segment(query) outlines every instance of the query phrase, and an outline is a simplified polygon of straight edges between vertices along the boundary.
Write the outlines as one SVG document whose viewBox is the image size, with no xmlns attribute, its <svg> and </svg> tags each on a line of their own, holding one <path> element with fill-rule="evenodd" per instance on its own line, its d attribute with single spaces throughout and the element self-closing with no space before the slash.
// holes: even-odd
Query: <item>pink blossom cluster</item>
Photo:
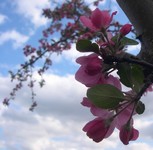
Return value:
<svg viewBox="0 0 153 150">
<path fill-rule="evenodd" d="M 36 48 L 29 46 L 31 45 L 26 45 L 23 50 L 24 50 L 24 55 L 27 56 L 31 55 L 32 54 L 36 51 Z"/>
<path fill-rule="evenodd" d="M 83 131 L 87 132 L 87 135 L 91 138 L 96 142 L 99 142 L 108 137 L 112 134 L 115 128 L 115 127 L 120 130 L 120 137 L 121 141 L 125 144 L 127 144 L 132 140 L 136 140 L 138 136 L 138 132 L 137 130 L 133 128 L 133 119 L 130 118 L 133 109 L 133 105 L 126 106 L 126 104 L 120 105 L 123 106 L 117 109 L 119 110 L 112 110 L 110 111 L 105 109 L 99 108 L 95 106 L 85 97 L 84 99 L 83 97 L 82 105 L 90 108 L 91 113 L 95 116 L 98 117 L 88 123 L 87 123 L 83 129 Z M 82 83 L 88 87 L 91 87 L 97 84 L 110 84 L 116 87 L 121 90 L 121 85 L 119 79 L 111 75 L 107 76 L 106 75 L 102 73 L 102 61 L 98 56 L 98 55 L 93 53 L 87 56 L 84 56 L 80 57 L 76 60 L 81 66 L 78 71 L 77 71 L 75 76 L 76 80 L 77 80 Z M 123 107 L 127 107 L 121 113 L 122 108 Z M 119 111 L 120 112 L 120 113 L 116 116 L 116 115 Z"/>
<path fill-rule="evenodd" d="M 114 54 L 111 49 L 115 44 L 111 39 L 112 35 L 106 31 L 110 25 L 112 21 L 113 17 L 116 13 L 115 11 L 111 16 L 108 11 L 102 11 L 97 8 L 94 10 L 89 18 L 85 16 L 81 16 L 80 19 L 84 26 L 95 32 L 101 32 L 107 40 L 98 41 L 99 47 L 103 50 L 102 55 L 100 55 L 93 53 L 87 56 L 83 56 L 76 59 L 76 62 L 81 65 L 75 75 L 76 80 L 80 82 L 89 88 L 94 86 L 98 84 L 109 84 L 114 86 L 120 90 L 122 90 L 120 80 L 109 73 L 103 71 L 104 67 L 104 59 L 105 55 Z M 112 134 L 116 127 L 119 131 L 119 138 L 126 146 L 129 142 L 137 139 L 140 133 L 133 126 L 134 122 L 132 116 L 137 113 L 133 110 L 135 110 L 135 103 L 132 103 L 131 100 L 132 94 L 134 97 L 134 92 L 130 92 L 131 95 L 129 96 L 129 92 L 125 94 L 125 100 L 121 102 L 117 108 L 109 109 L 103 109 L 96 106 L 86 97 L 83 98 L 82 105 L 86 107 L 90 108 L 91 113 L 97 118 L 89 122 L 84 126 L 83 131 L 86 132 L 87 136 L 92 139 L 96 142 L 99 142 L 108 137 Z M 119 31 L 121 36 L 125 36 L 127 34 L 131 31 L 131 24 L 126 24 Z M 115 54 L 119 53 L 115 48 Z"/>
</svg>

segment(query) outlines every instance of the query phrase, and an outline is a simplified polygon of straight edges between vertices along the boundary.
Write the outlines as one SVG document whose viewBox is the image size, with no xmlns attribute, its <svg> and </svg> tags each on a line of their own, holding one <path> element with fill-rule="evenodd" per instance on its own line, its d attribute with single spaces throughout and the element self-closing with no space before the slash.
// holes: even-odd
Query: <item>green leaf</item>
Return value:
<svg viewBox="0 0 153 150">
<path fill-rule="evenodd" d="M 99 47 L 96 43 L 92 43 L 90 46 L 89 50 L 92 52 L 99 53 Z"/>
<path fill-rule="evenodd" d="M 119 75 L 120 79 L 120 80 L 122 83 L 123 84 L 128 87 L 132 87 L 131 88 L 133 87 L 131 76 L 131 69 L 130 64 L 126 63 L 120 63 L 119 65 L 118 63 L 117 70 L 118 68 L 117 74 Z"/>
<path fill-rule="evenodd" d="M 79 40 L 76 44 L 76 49 L 81 52 L 87 52 L 87 51 L 91 44 L 91 41 L 90 40 L 82 39 L 83 40 Z"/>
<path fill-rule="evenodd" d="M 123 47 L 127 45 L 137 45 L 140 43 L 135 40 L 125 37 L 120 37 L 119 33 L 118 35 L 117 35 L 113 37 L 112 38 L 111 40 L 115 43 L 116 43 L 120 42 L 120 46 L 124 46 Z"/>
<path fill-rule="evenodd" d="M 136 41 L 132 39 L 126 37 L 122 37 L 120 41 L 122 46 L 131 45 L 137 45 L 140 44 Z"/>
<path fill-rule="evenodd" d="M 143 114 L 145 110 L 145 106 L 140 100 L 137 104 L 136 111 L 138 114 Z"/>
<path fill-rule="evenodd" d="M 119 74 L 120 80 L 122 83 L 123 84 L 128 87 L 132 88 L 135 92 L 139 92 L 144 81 L 144 76 L 142 68 L 139 65 L 126 63 L 120 63 L 122 64 L 118 64 L 117 67 L 118 71 L 117 72 L 118 76 Z"/>
<path fill-rule="evenodd" d="M 99 46 L 95 43 L 90 42 L 92 41 L 85 39 L 81 39 L 83 40 L 79 40 L 76 44 L 76 49 L 80 52 L 99 52 Z"/>
<path fill-rule="evenodd" d="M 95 106 L 106 109 L 115 108 L 120 102 L 124 100 L 124 96 L 123 94 L 120 90 L 113 86 L 108 84 L 101 84 L 94 86 L 88 89 L 87 92 L 87 96 L 88 98 Z"/>
<path fill-rule="evenodd" d="M 131 70 L 131 76 L 133 85 L 133 89 L 137 92 L 139 92 L 143 84 L 144 80 L 144 76 L 142 68 L 140 66 L 133 64 L 132 63 Z"/>
</svg>

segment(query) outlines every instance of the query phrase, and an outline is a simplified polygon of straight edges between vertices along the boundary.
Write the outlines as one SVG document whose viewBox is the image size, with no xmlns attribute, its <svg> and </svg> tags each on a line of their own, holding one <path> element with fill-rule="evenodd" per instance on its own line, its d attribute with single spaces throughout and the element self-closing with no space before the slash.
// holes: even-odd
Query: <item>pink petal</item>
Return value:
<svg viewBox="0 0 153 150">
<path fill-rule="evenodd" d="M 117 11 L 113 12 L 111 16 L 110 17 L 109 11 L 105 10 L 107 11 L 101 11 L 102 16 L 101 21 L 102 19 L 102 24 L 103 28 L 107 28 L 109 26 L 112 21 L 114 15 L 116 15 Z"/>
<path fill-rule="evenodd" d="M 121 140 L 123 144 L 128 145 L 130 140 L 131 134 L 131 130 L 127 130 L 126 127 L 123 126 L 120 131 L 119 138 L 120 136 L 120 140 Z"/>
<path fill-rule="evenodd" d="M 104 138 L 104 136 L 107 131 L 105 129 L 105 125 L 103 120 L 92 120 L 95 121 L 94 124 L 93 124 L 91 129 L 89 130 L 88 130 L 87 134 L 89 137 L 94 139 L 95 138 L 99 136 L 99 131 L 103 130 L 103 134 L 102 132 L 103 136 Z"/>
<path fill-rule="evenodd" d="M 105 138 L 108 138 L 113 132 L 116 126 L 117 121 L 118 120 L 114 119 L 111 124 L 105 136 Z"/>
<path fill-rule="evenodd" d="M 100 118 L 106 119 L 112 116 L 113 114 L 108 111 L 108 110 L 100 108 L 93 106 L 95 107 L 91 107 L 91 113 L 95 116 L 102 117 Z"/>
<path fill-rule="evenodd" d="M 88 132 L 89 129 L 96 124 L 95 119 L 89 122 L 84 126 L 82 130 L 85 132 Z M 96 118 L 96 120 L 97 120 L 97 119 Z"/>
<path fill-rule="evenodd" d="M 110 42 L 110 40 L 111 40 L 113 36 L 111 32 L 107 32 L 107 36 Z"/>
<path fill-rule="evenodd" d="M 112 21 L 113 19 L 113 16 L 117 14 L 117 11 L 116 11 L 111 14 L 109 25 Z"/>
<path fill-rule="evenodd" d="M 94 27 L 94 26 L 91 20 L 85 16 L 81 16 L 80 19 L 84 26 L 85 26 L 94 31 L 98 30 Z"/>
<path fill-rule="evenodd" d="M 106 138 L 111 135 L 114 130 L 115 126 L 115 125 L 110 124 L 112 123 L 111 121 L 109 125 L 107 121 L 109 121 L 104 119 L 103 119 L 99 117 L 95 119 L 87 123 L 83 129 L 83 131 L 87 132 L 87 135 L 88 137 L 93 139 L 93 141 L 98 142 L 102 141 L 105 137 Z"/>
<path fill-rule="evenodd" d="M 134 128 L 133 129 L 133 136 L 131 140 L 133 141 L 138 139 L 137 138 L 139 137 L 139 131 Z"/>
<path fill-rule="evenodd" d="M 76 61 L 77 63 L 82 65 L 86 65 L 92 61 L 94 61 L 96 58 L 96 60 L 100 60 L 98 57 L 98 55 L 94 53 L 91 54 L 87 56 L 82 56 L 76 59 Z"/>
<path fill-rule="evenodd" d="M 97 29 L 101 29 L 102 25 L 102 18 L 101 20 L 102 16 L 101 11 L 97 8 L 92 12 L 91 19 L 91 20 L 93 24 Z"/>
<path fill-rule="evenodd" d="M 108 83 L 106 84 L 110 84 L 116 87 L 120 90 L 121 90 L 121 84 L 118 78 L 111 75 L 109 75 L 109 76 L 106 82 Z"/>
<path fill-rule="evenodd" d="M 88 73 L 85 72 L 86 67 L 82 66 L 78 69 L 78 70 L 75 75 L 75 79 L 83 84 L 84 84 L 88 87 L 90 87 L 98 83 L 99 79 L 101 75 L 99 74 L 93 76 L 89 76 Z"/>
<path fill-rule="evenodd" d="M 88 107 L 92 107 L 94 105 L 87 99 L 89 98 L 84 97 L 82 102 L 81 103 L 82 105 Z"/>
<path fill-rule="evenodd" d="M 93 141 L 98 142 L 102 141 L 104 139 L 107 132 L 109 128 L 110 127 L 106 127 L 105 124 L 105 120 L 102 120 L 101 118 L 97 118 L 87 123 L 83 129 L 83 131 L 87 132 L 87 135 L 88 137 L 93 139 Z"/>
<path fill-rule="evenodd" d="M 132 104 L 129 106 L 120 113 L 118 114 L 117 119 L 117 128 L 120 130 L 122 127 L 123 126 L 127 123 L 131 115 L 133 107 L 132 108 L 133 104 Z M 132 126 L 133 124 L 133 120 L 132 118 L 130 123 L 131 123 Z M 124 108 L 126 105 L 123 107 Z"/>
<path fill-rule="evenodd" d="M 102 64 L 101 65 L 102 60 L 98 58 L 98 55 L 96 54 L 92 54 L 88 56 L 84 56 L 77 59 L 76 61 L 82 65 L 78 70 L 75 75 L 75 79 L 82 83 L 83 84 L 84 84 L 88 87 L 92 86 L 96 84 L 101 80 L 102 76 L 103 76 L 101 72 Z"/>
<path fill-rule="evenodd" d="M 124 127 L 123 125 L 120 131 L 120 140 L 124 143 L 122 144 L 128 145 L 129 143 L 129 141 L 134 140 L 136 140 L 138 138 L 139 134 L 138 130 L 134 129 L 133 126 L 128 127 L 128 126 L 125 125 Z"/>
<path fill-rule="evenodd" d="M 101 19 L 102 23 L 101 23 L 104 28 L 106 28 L 110 25 L 111 19 L 110 21 L 111 17 L 109 13 L 109 11 L 101 11 Z"/>
</svg>

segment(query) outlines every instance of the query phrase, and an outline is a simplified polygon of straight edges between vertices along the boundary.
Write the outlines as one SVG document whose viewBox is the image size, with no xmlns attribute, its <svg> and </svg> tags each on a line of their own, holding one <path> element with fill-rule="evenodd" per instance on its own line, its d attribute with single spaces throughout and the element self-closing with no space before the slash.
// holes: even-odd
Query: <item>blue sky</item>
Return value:
<svg viewBox="0 0 153 150">
<path fill-rule="evenodd" d="M 36 85 L 35 90 L 37 94 L 37 98 L 38 106 L 32 114 L 28 109 L 31 104 L 29 87 L 25 86 L 17 95 L 16 100 L 12 102 L 9 108 L 7 108 L 0 104 L 0 150 L 94 150 L 133 150 L 137 149 L 142 150 L 152 150 L 153 131 L 152 127 L 153 123 L 152 117 L 153 119 L 152 108 L 153 104 L 152 99 L 153 94 L 149 93 L 147 96 L 143 97 L 143 101 L 146 101 L 146 111 L 143 116 L 136 117 L 135 123 L 135 127 L 140 130 L 140 138 L 135 142 L 131 142 L 129 146 L 124 146 L 119 140 L 117 131 L 109 138 L 98 144 L 89 139 L 82 130 L 82 128 L 87 122 L 93 118 L 88 109 L 81 106 L 80 103 L 86 92 L 86 88 L 81 84 L 74 80 L 74 72 L 80 67 L 75 63 L 75 59 L 83 54 L 81 54 L 75 50 L 75 45 L 73 45 L 71 50 L 66 52 L 59 56 L 53 55 L 52 57 L 53 61 L 53 65 L 49 71 L 44 76 L 46 84 L 42 90 Z M 47 21 L 42 15 L 41 17 L 42 8 L 50 7 L 54 7 L 52 0 L 0 0 L 0 48 L 1 52 L 0 59 L 0 92 L 1 90 L 0 98 L 1 100 L 8 95 L 13 86 L 8 75 L 8 70 L 17 68 L 19 64 L 24 62 L 25 60 L 22 49 L 26 44 L 30 44 L 34 46 L 38 46 L 38 41 L 41 36 L 41 31 L 47 27 Z M 112 0 L 112 4 L 111 8 L 114 10 L 118 10 L 118 14 L 115 18 L 124 23 L 127 23 L 128 21 L 114 0 Z M 129 47 L 129 51 L 133 53 L 139 48 L 137 47 Z M 106 9 L 109 5 L 105 0 L 101 7 Z M 38 75 L 34 74 L 35 79 L 39 79 Z M 92 2 L 92 0 L 86 0 L 86 2 Z M 58 2 L 62 2 L 62 0 L 57 0 Z"/>
</svg>

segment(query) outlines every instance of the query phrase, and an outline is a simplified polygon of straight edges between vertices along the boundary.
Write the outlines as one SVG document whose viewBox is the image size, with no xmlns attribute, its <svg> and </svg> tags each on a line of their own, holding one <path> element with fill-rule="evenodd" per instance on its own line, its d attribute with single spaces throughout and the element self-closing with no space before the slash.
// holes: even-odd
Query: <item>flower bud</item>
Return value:
<svg viewBox="0 0 153 150">
<path fill-rule="evenodd" d="M 119 30 L 121 31 L 119 31 L 122 36 L 124 36 L 128 34 L 132 29 L 132 25 L 130 24 L 126 24 Z"/>
</svg>

